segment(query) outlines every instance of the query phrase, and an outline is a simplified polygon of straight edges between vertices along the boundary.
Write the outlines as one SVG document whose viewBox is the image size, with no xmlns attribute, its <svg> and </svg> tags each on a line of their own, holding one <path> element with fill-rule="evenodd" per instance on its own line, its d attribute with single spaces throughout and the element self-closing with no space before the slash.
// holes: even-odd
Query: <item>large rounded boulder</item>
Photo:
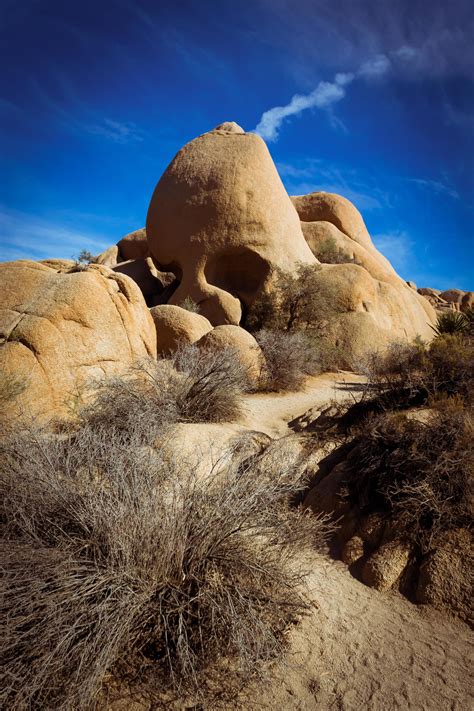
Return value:
<svg viewBox="0 0 474 711">
<path fill-rule="evenodd" d="M 197 343 L 198 347 L 216 351 L 220 351 L 230 349 L 234 352 L 236 357 L 247 371 L 250 382 L 257 383 L 260 377 L 264 361 L 264 357 L 259 345 L 255 338 L 248 332 L 239 326 L 229 325 L 223 325 L 215 328 L 202 337 Z"/>
<path fill-rule="evenodd" d="M 139 358 L 156 356 L 156 335 L 153 321 L 138 286 L 130 279 L 103 266 L 95 265 L 66 269 L 63 265 L 56 269 L 46 265 L 26 260 L 0 264 L 0 365 L 5 377 L 11 377 L 22 382 L 23 391 L 11 406 L 12 414 L 27 414 L 43 418 L 66 415 L 78 393 L 87 381 L 122 372 Z"/>
<path fill-rule="evenodd" d="M 156 328 L 157 350 L 158 354 L 163 355 L 167 355 L 178 349 L 180 346 L 189 345 L 199 340 L 213 328 L 211 323 L 204 317 L 200 314 L 189 311 L 179 306 L 168 304 L 156 306 L 150 309 L 150 312 Z"/>
<path fill-rule="evenodd" d="M 295 270 L 298 263 L 317 263 L 304 239 L 297 213 L 283 185 L 264 141 L 254 133 L 246 133 L 234 123 L 226 123 L 186 144 L 174 158 L 157 184 L 149 207 L 146 229 L 150 251 L 160 268 L 174 272 L 181 282 L 170 303 L 179 304 L 189 297 L 199 304 L 200 312 L 215 325 L 239 324 L 242 313 L 240 302 L 248 308 L 268 281 L 276 267 L 286 270 Z"/>
</svg>

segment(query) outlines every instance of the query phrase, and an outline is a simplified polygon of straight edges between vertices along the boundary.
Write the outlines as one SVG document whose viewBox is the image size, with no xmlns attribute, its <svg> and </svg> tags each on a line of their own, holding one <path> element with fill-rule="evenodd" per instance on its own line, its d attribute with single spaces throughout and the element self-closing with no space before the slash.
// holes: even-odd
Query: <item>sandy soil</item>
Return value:
<svg viewBox="0 0 474 711">
<path fill-rule="evenodd" d="M 465 624 L 426 607 L 415 606 L 396 593 L 380 593 L 365 586 L 353 578 L 342 563 L 319 557 L 313 562 L 309 585 L 315 608 L 290 634 L 290 652 L 286 661 L 278 664 L 271 672 L 271 680 L 264 685 L 256 684 L 237 702 L 226 708 L 238 711 L 288 711 L 316 710 L 321 711 L 467 711 L 474 708 L 473 683 L 470 665 L 474 635 Z M 309 379 L 304 390 L 298 393 L 249 395 L 245 400 L 245 415 L 240 422 L 230 425 L 182 425 L 181 452 L 193 452 L 205 470 L 223 455 L 234 437 L 248 429 L 263 432 L 274 438 L 289 434 L 288 422 L 311 408 L 322 408 L 332 401 L 351 397 L 348 384 L 361 384 L 364 378 L 348 373 L 336 373 Z"/>
<path fill-rule="evenodd" d="M 466 711 L 474 708 L 474 691 L 472 665 L 474 635 L 465 624 L 427 607 L 413 605 L 397 593 L 381 593 L 367 587 L 352 577 L 343 563 L 317 558 L 309 582 L 315 611 L 291 632 L 291 652 L 287 661 L 274 669 L 272 681 L 264 686 L 255 686 L 241 702 L 232 706 L 250 711 L 263 709 L 284 710 L 357 711 L 361 710 L 386 711 L 409 709 L 415 711 Z M 311 408 L 327 406 L 331 401 L 348 398 L 348 385 L 363 383 L 364 378 L 348 373 L 337 373 L 309 379 L 304 391 L 290 394 L 258 394 L 247 397 L 244 426 L 264 432 L 273 437 L 281 437 L 289 433 L 288 422 Z"/>
<path fill-rule="evenodd" d="M 333 401 L 341 401 L 351 397 L 351 386 L 357 387 L 365 382 L 365 377 L 347 372 L 339 372 L 337 373 L 327 373 L 307 379 L 304 389 L 293 393 L 260 393 L 247 396 L 244 404 L 245 415 L 241 423 L 245 427 L 263 432 L 274 438 L 283 436 L 289 433 L 288 422 L 301 415 L 309 409 L 315 407 L 326 407 Z"/>
<path fill-rule="evenodd" d="M 409 709 L 415 711 L 465 711 L 474 708 L 473 681 L 471 663 L 474 635 L 464 623 L 447 617 L 431 609 L 413 605 L 397 593 L 381 593 L 366 587 L 351 576 L 343 564 L 327 560 L 318 560 L 309 581 L 311 596 L 317 607 L 291 634 L 291 650 L 288 661 L 275 668 L 271 683 L 250 689 L 246 699 L 232 707 L 253 711 L 259 709 L 360 711 L 388 711 Z"/>
</svg>

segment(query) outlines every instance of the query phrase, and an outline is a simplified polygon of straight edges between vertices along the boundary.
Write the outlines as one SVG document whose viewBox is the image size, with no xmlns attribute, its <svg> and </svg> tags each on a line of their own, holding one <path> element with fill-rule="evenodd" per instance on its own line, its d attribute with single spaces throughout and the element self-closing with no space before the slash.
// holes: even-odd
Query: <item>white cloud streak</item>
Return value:
<svg viewBox="0 0 474 711">
<path fill-rule="evenodd" d="M 390 69 L 392 63 L 385 55 L 380 54 L 362 64 L 357 73 L 337 73 L 332 82 L 320 81 L 316 88 L 310 93 L 305 95 L 295 94 L 289 103 L 283 106 L 276 106 L 263 113 L 254 131 L 265 140 L 272 142 L 277 141 L 279 134 L 279 130 L 284 120 L 292 116 L 298 115 L 305 110 L 315 108 L 329 111 L 334 104 L 342 100 L 346 95 L 346 87 L 359 78 L 370 80 L 382 78 Z M 337 125 L 333 118 L 333 124 Z"/>
</svg>

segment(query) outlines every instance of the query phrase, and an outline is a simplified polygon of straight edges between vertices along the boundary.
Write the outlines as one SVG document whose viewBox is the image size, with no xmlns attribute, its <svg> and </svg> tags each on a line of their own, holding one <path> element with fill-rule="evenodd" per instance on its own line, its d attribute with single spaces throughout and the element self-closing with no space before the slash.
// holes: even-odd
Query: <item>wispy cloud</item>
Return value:
<svg viewBox="0 0 474 711">
<path fill-rule="evenodd" d="M 369 2 L 365 0 L 353 0 L 349 3 L 335 0 L 315 0 L 300 2 L 296 13 L 294 0 L 256 0 L 256 4 L 261 10 L 261 21 L 269 27 L 264 37 L 271 36 L 271 43 L 286 55 L 291 50 L 296 77 L 305 69 L 308 76 L 314 76 L 321 66 L 336 68 L 341 66 L 356 67 L 364 63 L 368 56 L 384 55 L 391 61 L 393 70 L 404 72 L 408 79 L 457 77 L 472 78 L 474 14 L 469 0 L 429 0 L 398 0 L 394 2 Z"/>
<path fill-rule="evenodd" d="M 387 191 L 381 189 L 377 177 L 357 171 L 352 168 L 319 159 L 306 158 L 293 164 L 278 162 L 277 168 L 288 192 L 293 195 L 310 193 L 316 191 L 323 191 L 342 195 L 355 204 L 359 210 L 366 212 L 391 207 L 392 195 Z"/>
<path fill-rule="evenodd" d="M 44 218 L 20 211 L 12 210 L 0 206 L 0 260 L 31 259 L 39 260 L 49 258 L 70 258 L 85 249 L 97 254 L 104 250 L 110 244 L 103 236 L 89 232 L 72 229 L 63 223 L 48 220 Z"/>
<path fill-rule="evenodd" d="M 413 249 L 414 243 L 406 231 L 402 230 L 396 230 L 389 233 L 374 234 L 372 238 L 376 247 L 392 264 L 397 271 L 405 272 L 414 265 L 415 258 Z"/>
<path fill-rule="evenodd" d="M 379 54 L 363 63 L 357 72 L 358 76 L 368 79 L 377 79 L 385 76 L 391 67 L 391 62 L 385 54 Z"/>
<path fill-rule="evenodd" d="M 430 179 L 408 178 L 407 180 L 411 183 L 422 189 L 427 190 L 437 195 L 444 194 L 454 199 L 459 199 L 460 197 L 459 193 L 455 189 L 448 185 L 442 182 Z"/>
<path fill-rule="evenodd" d="M 280 127 L 285 119 L 299 114 L 305 110 L 314 108 L 328 110 L 336 103 L 342 100 L 346 95 L 346 87 L 357 79 L 373 80 L 382 78 L 390 69 L 391 63 L 385 55 L 378 55 L 363 63 L 356 73 L 337 73 L 331 82 L 321 81 L 313 91 L 305 95 L 298 94 L 294 95 L 288 104 L 274 107 L 263 113 L 254 131 L 265 140 L 273 142 L 278 139 Z M 331 113 L 330 117 L 333 125 L 338 126 L 337 120 Z"/>
<path fill-rule="evenodd" d="M 287 105 L 274 107 L 268 111 L 264 112 L 255 130 L 263 139 L 270 141 L 277 141 L 279 129 L 284 119 L 300 113 L 304 110 L 311 108 L 327 108 L 344 97 L 346 93 L 345 86 L 353 81 L 355 75 L 339 73 L 335 76 L 333 82 L 321 81 L 315 89 L 310 94 L 304 95 L 295 95 Z"/>
<path fill-rule="evenodd" d="M 91 134 L 100 136 L 119 144 L 142 142 L 146 133 L 133 122 L 121 122 L 109 119 L 104 117 L 101 123 L 92 124 L 82 123 L 77 124 L 83 131 Z"/>
<path fill-rule="evenodd" d="M 76 133 L 97 136 L 121 145 L 138 143 L 143 141 L 147 135 L 146 131 L 133 122 L 109 117 L 103 114 L 101 110 L 87 105 L 82 101 L 74 87 L 68 79 L 59 73 L 56 77 L 63 94 L 63 100 L 52 98 L 38 82 L 33 81 L 32 86 L 40 102 L 63 128 Z"/>
</svg>

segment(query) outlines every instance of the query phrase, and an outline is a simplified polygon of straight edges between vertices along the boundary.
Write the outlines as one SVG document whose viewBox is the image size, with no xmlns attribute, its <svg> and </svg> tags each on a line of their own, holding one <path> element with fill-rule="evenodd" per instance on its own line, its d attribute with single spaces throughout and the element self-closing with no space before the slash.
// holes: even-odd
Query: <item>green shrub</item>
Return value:
<svg viewBox="0 0 474 711">
<path fill-rule="evenodd" d="M 311 330 L 321 334 L 338 304 L 338 296 L 335 290 L 321 280 L 320 275 L 321 267 L 317 265 L 308 265 L 300 264 L 296 274 L 288 273 L 277 269 L 270 287 L 260 295 L 250 310 L 246 320 L 246 326 L 253 332 L 263 329 L 285 331 Z"/>
<path fill-rule="evenodd" d="M 282 331 L 262 329 L 254 334 L 256 339 L 260 346 L 265 359 L 261 380 L 261 389 L 268 391 L 282 391 L 295 390 L 301 386 L 307 376 L 315 375 L 335 367 L 335 355 L 332 348 L 323 340 L 315 338 L 310 332 L 294 331 Z"/>
<path fill-rule="evenodd" d="M 353 263 L 354 261 L 348 253 L 344 252 L 344 250 L 337 246 L 335 239 L 331 237 L 328 237 L 317 244 L 313 246 L 312 250 L 314 255 L 321 263 L 336 264 Z"/>
<path fill-rule="evenodd" d="M 200 308 L 198 304 L 189 296 L 188 296 L 178 305 L 182 308 L 192 313 L 195 313 L 199 314 L 200 312 Z"/>
<path fill-rule="evenodd" d="M 436 335 L 436 336 L 466 334 L 469 330 L 471 320 L 462 313 L 454 311 L 449 311 L 438 316 L 435 326 L 431 326 Z"/>
</svg>

